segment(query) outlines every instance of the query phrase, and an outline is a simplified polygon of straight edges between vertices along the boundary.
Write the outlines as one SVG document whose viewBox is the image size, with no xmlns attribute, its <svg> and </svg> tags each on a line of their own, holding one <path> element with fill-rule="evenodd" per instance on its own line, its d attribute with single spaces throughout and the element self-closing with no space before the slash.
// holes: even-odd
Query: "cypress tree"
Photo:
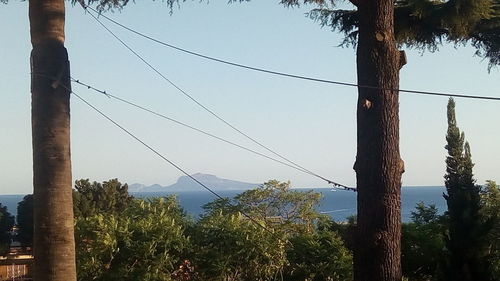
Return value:
<svg viewBox="0 0 500 281">
<path fill-rule="evenodd" d="M 487 236 L 491 228 L 489 222 L 485 221 L 480 211 L 481 207 L 480 198 L 480 186 L 476 185 L 473 175 L 473 166 L 469 143 L 465 141 L 465 134 L 458 129 L 455 114 L 455 101 L 451 97 L 447 106 L 448 128 L 446 138 L 448 155 L 446 159 L 446 166 L 445 182 L 447 194 L 443 194 L 448 206 L 448 231 L 445 236 L 445 240 L 447 251 L 446 256 L 445 273 L 447 280 L 466 281 L 473 281 L 492 280 L 489 275 L 487 258 L 488 252 L 488 240 Z"/>
</svg>

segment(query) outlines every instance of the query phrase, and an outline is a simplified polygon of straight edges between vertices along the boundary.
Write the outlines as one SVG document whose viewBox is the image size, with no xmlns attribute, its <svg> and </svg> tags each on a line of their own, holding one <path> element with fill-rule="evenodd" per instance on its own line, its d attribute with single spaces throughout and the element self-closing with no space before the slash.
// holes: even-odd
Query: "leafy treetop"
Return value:
<svg viewBox="0 0 500 281">
<path fill-rule="evenodd" d="M 75 182 L 75 189 L 73 193 L 74 209 L 74 213 L 76 217 L 89 217 L 93 215 L 101 213 L 112 214 L 118 214 L 124 211 L 131 202 L 132 198 L 128 192 L 128 185 L 126 184 L 122 185 L 117 179 L 113 179 L 103 182 L 102 184 L 97 182 L 91 182 L 87 179 L 82 179 Z"/>
<path fill-rule="evenodd" d="M 232 213 L 242 212 L 249 215 L 255 219 L 263 221 L 267 224 L 272 224 L 281 223 L 287 226 L 294 231 L 310 231 L 317 220 L 320 216 L 315 209 L 321 198 L 321 194 L 311 191 L 304 192 L 291 190 L 290 186 L 290 182 L 280 182 L 276 180 L 270 180 L 259 187 L 251 190 L 248 190 L 236 196 L 232 202 L 229 198 L 219 199 L 205 205 L 204 208 L 209 215 L 215 212 Z"/>
<path fill-rule="evenodd" d="M 494 0 L 397 0 L 395 4 L 395 36 L 398 43 L 408 47 L 422 50 L 436 51 L 443 42 L 448 42 L 458 44 L 464 44 L 470 42 L 476 49 L 476 55 L 480 56 L 489 60 L 489 67 L 500 64 L 500 0 Z M 322 26 L 327 26 L 344 34 L 345 38 L 341 45 L 345 46 L 356 45 L 357 36 L 358 14 L 356 10 L 336 9 L 335 1 L 330 0 L 321 7 L 314 9 L 309 13 L 309 17 L 320 22 Z"/>
</svg>

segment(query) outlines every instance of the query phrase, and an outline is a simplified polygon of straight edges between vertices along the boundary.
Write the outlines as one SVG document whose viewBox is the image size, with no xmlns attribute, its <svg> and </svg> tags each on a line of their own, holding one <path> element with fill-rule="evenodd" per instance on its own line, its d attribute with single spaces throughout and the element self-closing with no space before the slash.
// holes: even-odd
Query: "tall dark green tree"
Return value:
<svg viewBox="0 0 500 281">
<path fill-rule="evenodd" d="M 17 210 L 17 219 L 18 233 L 17 237 L 19 241 L 25 247 L 31 247 L 33 244 L 33 196 L 32 194 L 24 196 L 23 200 L 18 203 Z"/>
<path fill-rule="evenodd" d="M 445 238 L 447 253 L 446 273 L 448 280 L 466 281 L 491 280 L 488 261 L 489 247 L 488 235 L 492 224 L 482 214 L 481 209 L 480 186 L 476 185 L 473 175 L 473 166 L 469 144 L 465 140 L 464 133 L 458 129 L 455 113 L 455 101 L 450 98 L 447 109 L 448 129 L 446 137 L 448 155 L 446 159 L 446 172 L 445 176 L 446 194 L 444 194 L 448 207 L 448 232 Z"/>
</svg>

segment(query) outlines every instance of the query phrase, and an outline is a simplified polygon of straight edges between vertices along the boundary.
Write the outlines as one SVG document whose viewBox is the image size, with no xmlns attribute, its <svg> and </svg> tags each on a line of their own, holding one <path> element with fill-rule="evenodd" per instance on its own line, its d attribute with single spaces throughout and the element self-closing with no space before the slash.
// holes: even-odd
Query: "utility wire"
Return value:
<svg viewBox="0 0 500 281">
<path fill-rule="evenodd" d="M 162 114 L 150 109 L 114 95 L 110 94 L 106 90 L 101 90 L 97 88 L 72 77 L 71 78 L 72 82 L 76 83 L 88 89 L 104 95 L 109 98 L 115 99 L 121 102 L 137 108 L 161 118 L 165 119 L 177 124 L 188 128 L 218 140 L 234 146 L 252 153 L 281 164 L 297 170 L 304 173 L 311 175 L 312 174 L 307 171 L 280 160 L 269 156 L 259 152 L 223 138 L 195 127 Z M 343 185 L 338 186 L 346 190 L 356 191 L 357 189 Z"/>
<path fill-rule="evenodd" d="M 188 177 L 208 191 L 212 194 L 219 199 L 225 199 L 221 196 L 219 194 L 209 187 L 188 173 L 183 169 L 179 166 L 170 160 L 145 142 L 130 131 L 115 121 L 103 112 L 77 94 L 72 90 L 71 93 L 103 117 L 134 139 L 140 143 L 159 157 L 181 172 Z M 238 211 L 254 223 L 265 230 L 274 235 L 275 233 L 244 212 L 240 210 Z"/>
<path fill-rule="evenodd" d="M 60 83 L 59 79 L 40 73 L 31 73 L 34 75 L 46 78 L 51 80 L 55 82 L 54 86 L 61 86 L 103 117 L 131 137 L 144 146 L 159 157 L 172 166 L 191 179 L 219 199 L 225 199 L 212 189 L 188 173 L 186 171 L 163 155 L 151 146 L 124 127 L 107 115 L 102 111 L 96 107 L 76 93 L 68 86 Z M 275 237 L 276 233 L 268 228 L 246 213 L 241 210 L 237 210 L 246 217 L 253 223 L 260 227 Z M 279 242 L 281 240 L 278 238 Z"/>
<path fill-rule="evenodd" d="M 250 70 L 275 75 L 291 78 L 338 85 L 371 89 L 377 89 L 391 91 L 397 91 L 410 94 L 415 94 L 435 96 L 451 97 L 500 101 L 500 97 L 486 96 L 481 96 L 464 94 L 440 92 L 427 91 L 404 89 L 395 89 L 358 84 L 324 79 L 299 75 L 293 74 L 256 67 L 238 63 L 210 56 L 192 51 L 173 45 L 152 37 L 129 27 L 101 13 L 89 6 L 83 8 L 89 9 L 98 14 L 102 17 L 116 25 L 128 31 L 146 39 L 169 48 L 195 56 L 220 63 Z"/>
<path fill-rule="evenodd" d="M 137 108 L 161 118 L 165 119 L 177 124 L 188 128 L 203 134 L 239 148 L 260 156 L 276 162 L 305 173 L 309 174 L 308 172 L 295 166 L 289 164 L 278 159 L 273 158 L 264 154 L 233 142 L 190 125 L 172 118 L 160 113 L 150 109 L 114 95 L 110 94 L 106 91 L 98 89 L 75 78 L 71 78 L 73 82 L 85 87 L 96 92 L 117 100 L 121 102 Z"/>
<path fill-rule="evenodd" d="M 120 38 L 116 34 L 100 21 L 98 17 L 87 9 L 91 9 L 100 15 L 97 11 L 87 6 L 80 2 L 85 10 L 90 15 L 109 33 L 125 47 L 151 69 L 171 85 L 196 104 L 216 118 L 234 130 L 259 146 L 264 149 L 285 161 L 325 181 L 329 184 L 331 184 L 336 188 L 340 187 L 349 190 L 355 190 L 352 188 L 344 185 L 334 181 L 330 180 L 307 169 L 293 161 L 285 157 L 273 150 L 264 145 L 239 129 L 221 117 L 213 111 L 201 103 L 192 96 L 185 91 L 174 83 L 164 75 L 156 68 L 152 65 Z"/>
<path fill-rule="evenodd" d="M 170 160 L 155 149 L 146 143 L 130 131 L 115 121 L 103 112 L 84 99 L 73 91 L 71 93 L 103 117 L 109 121 L 124 132 L 147 148 L 159 157 L 165 161 L 191 179 L 219 199 L 225 199 L 212 189 L 188 173 L 183 169 L 179 166 Z M 263 229 L 268 232 L 272 235 L 276 235 L 274 231 L 271 230 L 264 225 L 260 223 L 255 219 L 251 216 L 241 210 L 237 210 L 252 222 Z"/>
<path fill-rule="evenodd" d="M 163 155 L 155 149 L 146 143 L 141 139 L 118 123 L 111 118 L 102 111 L 83 98 L 72 90 L 70 86 L 65 85 L 59 81 L 59 79 L 46 75 L 42 73 L 31 73 L 34 75 L 46 78 L 54 81 L 52 85 L 55 87 L 61 86 L 69 92 L 79 99 L 88 106 L 121 130 L 144 146 L 162 159 L 198 184 L 219 199 L 225 199 L 212 189 L 188 173 L 183 169 Z M 283 242 L 277 235 L 275 232 L 259 222 L 251 216 L 242 210 L 237 210 L 239 212 L 253 223 L 276 238 L 278 241 Z M 284 241 L 287 243 L 290 243 L 289 239 Z M 230 203 L 229 203 L 232 207 L 236 207 Z"/>
</svg>

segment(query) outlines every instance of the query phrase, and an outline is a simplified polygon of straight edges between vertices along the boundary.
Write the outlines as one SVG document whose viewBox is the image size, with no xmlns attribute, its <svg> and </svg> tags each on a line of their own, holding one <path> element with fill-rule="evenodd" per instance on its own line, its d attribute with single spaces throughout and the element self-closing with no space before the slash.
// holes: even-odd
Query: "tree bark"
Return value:
<svg viewBox="0 0 500 281">
<path fill-rule="evenodd" d="M 377 88 L 358 87 L 357 122 L 357 156 L 354 168 L 356 172 L 358 204 L 356 245 L 354 255 L 354 281 L 401 281 L 402 276 L 400 259 L 401 219 L 400 206 L 401 175 L 404 171 L 404 166 L 399 153 L 399 109 L 398 96 L 399 80 L 399 69 L 405 62 L 396 47 L 393 28 L 393 20 L 394 0 L 361 0 L 357 1 L 360 21 L 357 51 L 357 66 L 358 84 Z"/>
<path fill-rule="evenodd" d="M 33 276 L 35 281 L 76 281 L 76 275 L 72 191 L 71 163 L 70 154 L 70 86 L 69 64 L 67 52 L 64 46 L 64 0 L 29 0 L 29 14 L 31 37 L 33 49 L 31 54 L 32 88 L 32 134 L 33 156 L 34 212 L 34 255 L 35 259 Z"/>
</svg>

